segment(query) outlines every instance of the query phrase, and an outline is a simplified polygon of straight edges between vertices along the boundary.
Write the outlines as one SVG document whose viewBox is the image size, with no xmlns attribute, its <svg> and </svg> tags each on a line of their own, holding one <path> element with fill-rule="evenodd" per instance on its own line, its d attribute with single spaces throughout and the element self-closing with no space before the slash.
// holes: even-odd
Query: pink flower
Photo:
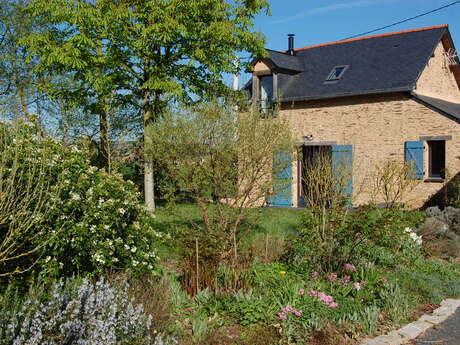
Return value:
<svg viewBox="0 0 460 345">
<path fill-rule="evenodd" d="M 329 281 L 333 281 L 337 278 L 337 274 L 333 273 L 329 273 L 327 277 L 327 278 Z"/>
<path fill-rule="evenodd" d="M 293 311 L 294 315 L 298 316 L 298 317 L 302 315 L 302 311 L 300 310 L 295 310 Z"/>
<path fill-rule="evenodd" d="M 366 285 L 365 281 L 361 280 L 360 283 L 361 287 L 364 287 Z"/>
<path fill-rule="evenodd" d="M 347 263 L 343 265 L 345 266 L 343 267 L 345 271 L 355 271 L 357 270 L 356 266 L 355 266 L 351 264 Z"/>
<path fill-rule="evenodd" d="M 282 320 L 286 320 L 287 318 L 287 313 L 283 312 L 278 312 L 280 313 L 277 313 L 278 318 Z"/>
<path fill-rule="evenodd" d="M 315 291 L 313 290 L 307 293 L 311 296 L 316 296 L 326 305 L 332 308 L 334 308 L 338 306 L 338 304 L 334 302 L 333 297 L 325 294 L 325 293 L 319 291 Z"/>
<path fill-rule="evenodd" d="M 358 292 L 361 288 L 361 287 L 360 283 L 353 283 L 353 289 L 357 290 Z"/>
<path fill-rule="evenodd" d="M 342 280 L 343 284 L 345 285 L 349 283 L 351 279 L 351 277 L 347 275 L 343 277 Z"/>
<path fill-rule="evenodd" d="M 298 291 L 299 295 L 304 295 L 305 294 L 305 290 L 303 289 L 301 289 Z"/>
<path fill-rule="evenodd" d="M 282 311 L 286 313 L 293 312 L 294 310 L 295 309 L 291 306 L 289 305 L 287 306 L 283 308 L 282 307 Z"/>
<path fill-rule="evenodd" d="M 317 280 L 319 276 L 318 272 L 314 271 L 315 272 L 312 272 L 311 276 L 313 280 Z"/>
<path fill-rule="evenodd" d="M 318 296 L 322 302 L 326 303 L 324 304 L 329 304 L 333 302 L 333 298 L 330 296 L 323 294 L 322 296 L 318 295 Z"/>
</svg>

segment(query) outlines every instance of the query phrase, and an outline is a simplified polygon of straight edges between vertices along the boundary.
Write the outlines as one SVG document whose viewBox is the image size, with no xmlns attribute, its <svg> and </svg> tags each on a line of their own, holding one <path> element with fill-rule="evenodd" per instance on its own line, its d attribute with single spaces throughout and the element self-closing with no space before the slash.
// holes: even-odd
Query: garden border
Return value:
<svg viewBox="0 0 460 345">
<path fill-rule="evenodd" d="M 359 344 L 362 345 L 400 345 L 405 344 L 409 341 L 416 338 L 421 334 L 434 326 L 439 324 L 455 313 L 460 306 L 460 299 L 446 299 L 441 302 L 441 306 L 433 311 L 433 313 L 421 316 L 418 320 L 407 325 L 397 330 L 395 330 L 385 335 L 382 335 L 375 338 L 366 339 Z"/>
</svg>

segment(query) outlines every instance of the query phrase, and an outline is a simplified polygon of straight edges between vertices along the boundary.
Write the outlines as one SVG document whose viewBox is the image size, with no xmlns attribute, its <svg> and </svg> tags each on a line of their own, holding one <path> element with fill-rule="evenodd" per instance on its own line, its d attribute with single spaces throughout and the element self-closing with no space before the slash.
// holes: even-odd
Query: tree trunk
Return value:
<svg viewBox="0 0 460 345">
<path fill-rule="evenodd" d="M 108 104 L 106 95 L 105 90 L 103 90 L 96 88 L 96 92 L 98 93 L 98 104 L 100 139 L 100 145 L 98 159 L 99 166 L 103 168 L 110 173 L 111 169 L 110 151 L 108 135 L 108 111 L 110 108 Z M 101 37 L 97 41 L 96 51 L 98 58 L 103 58 L 104 55 L 103 50 L 103 43 Z M 99 78 L 103 77 L 105 73 L 104 66 L 98 66 L 97 73 Z M 99 32 L 97 32 L 99 38 L 103 35 Z M 96 7 L 97 5 L 100 0 L 96 0 Z"/>
<path fill-rule="evenodd" d="M 108 116 L 107 107 L 104 99 L 99 99 L 100 105 L 99 118 L 100 136 L 100 152 L 99 157 L 101 166 L 108 172 L 110 173 L 110 151 L 108 135 Z"/>
<path fill-rule="evenodd" d="M 22 83 L 18 82 L 17 90 L 18 90 L 19 101 L 20 103 L 21 109 L 24 115 L 31 123 L 35 124 L 37 130 L 39 134 L 43 139 L 46 135 L 45 131 L 41 123 L 40 118 L 38 114 L 31 114 L 29 111 L 27 103 L 24 89 L 24 85 Z"/>
<path fill-rule="evenodd" d="M 154 120 L 151 102 L 150 101 L 150 94 L 149 90 L 144 92 L 143 108 L 144 132 L 144 193 L 146 208 L 152 212 L 155 212 L 154 187 L 153 164 L 152 160 L 147 153 L 150 146 L 151 148 L 153 132 L 152 134 L 150 127 Z"/>
</svg>

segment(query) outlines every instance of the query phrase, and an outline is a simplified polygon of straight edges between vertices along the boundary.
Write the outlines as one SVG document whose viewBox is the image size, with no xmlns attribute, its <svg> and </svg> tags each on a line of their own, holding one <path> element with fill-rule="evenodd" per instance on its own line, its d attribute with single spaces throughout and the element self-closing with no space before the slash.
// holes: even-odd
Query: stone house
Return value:
<svg viewBox="0 0 460 345">
<path fill-rule="evenodd" d="M 302 153 L 301 158 L 293 160 L 283 174 L 293 181 L 288 188 L 268 201 L 272 206 L 299 207 L 304 206 L 302 170 L 306 169 L 307 162 L 305 157 L 311 157 L 321 151 L 330 152 L 333 164 L 336 158 L 350 162 L 352 173 L 348 189 L 355 205 L 370 202 L 369 175 L 377 164 L 385 160 L 413 163 L 417 184 L 404 201 L 414 206 L 420 206 L 441 189 L 450 178 L 460 172 L 460 63 L 447 25 L 443 25 L 335 42 L 294 49 L 294 36 L 289 34 L 289 49 L 285 51 L 267 50 L 269 58 L 254 60 L 252 67 L 252 80 L 245 86 L 253 103 L 267 116 L 277 116 L 288 120 Z"/>
</svg>

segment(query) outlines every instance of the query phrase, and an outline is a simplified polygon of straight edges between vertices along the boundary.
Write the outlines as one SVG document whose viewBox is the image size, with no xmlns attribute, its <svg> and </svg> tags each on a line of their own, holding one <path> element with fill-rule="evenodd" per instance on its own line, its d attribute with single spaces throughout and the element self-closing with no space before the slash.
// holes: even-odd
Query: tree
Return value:
<svg viewBox="0 0 460 345">
<path fill-rule="evenodd" d="M 222 77 L 225 72 L 234 73 L 237 68 L 234 63 L 238 51 L 247 51 L 258 56 L 265 56 L 264 41 L 262 34 L 253 31 L 253 18 L 264 9 L 268 10 L 268 0 L 197 0 L 193 1 L 173 0 L 35 0 L 30 8 L 34 15 L 41 16 L 52 25 L 52 30 L 45 34 L 32 35 L 28 41 L 33 50 L 40 55 L 42 61 L 45 65 L 56 64 L 75 72 L 75 77 L 92 86 L 103 85 L 104 95 L 110 95 L 136 107 L 142 115 L 145 148 L 151 146 L 153 132 L 146 131 L 162 114 L 171 100 L 189 100 L 227 92 Z M 145 200 L 148 208 L 154 211 L 153 178 L 153 163 L 148 157 L 144 157 L 144 168 Z M 92 68 L 100 65 L 100 70 Z"/>
<path fill-rule="evenodd" d="M 37 125 L 43 131 L 41 120 L 37 115 L 37 109 L 38 103 L 44 99 L 44 94 L 40 89 L 40 85 L 43 80 L 43 76 L 35 75 L 32 70 L 36 61 L 30 60 L 26 50 L 24 46 L 20 44 L 20 40 L 34 31 L 39 30 L 39 26 L 36 20 L 25 15 L 26 0 L 0 0 L 0 98 L 1 112 L 10 117 L 24 116 Z"/>
<path fill-rule="evenodd" d="M 195 202 L 201 215 L 202 225 L 192 221 L 190 228 L 185 229 L 183 244 L 187 265 L 184 271 L 189 288 L 194 292 L 201 286 L 213 288 L 214 274 L 219 263 L 224 262 L 231 264 L 235 269 L 238 263 L 238 244 L 241 238 L 241 230 L 248 227 L 248 221 L 255 212 L 251 208 L 264 205 L 266 199 L 276 187 L 281 190 L 292 181 L 271 178 L 280 174 L 291 161 L 273 166 L 273 155 L 278 152 L 293 152 L 293 142 L 288 124 L 284 121 L 276 118 L 264 119 L 257 113 L 248 113 L 236 115 L 232 106 L 211 102 L 173 114 L 168 114 L 147 130 L 155 132 L 147 152 L 156 161 L 166 168 L 169 179 L 163 182 L 169 187 L 170 200 L 188 198 Z M 198 260 L 200 267 L 207 267 L 200 274 L 197 265 Z"/>
</svg>

